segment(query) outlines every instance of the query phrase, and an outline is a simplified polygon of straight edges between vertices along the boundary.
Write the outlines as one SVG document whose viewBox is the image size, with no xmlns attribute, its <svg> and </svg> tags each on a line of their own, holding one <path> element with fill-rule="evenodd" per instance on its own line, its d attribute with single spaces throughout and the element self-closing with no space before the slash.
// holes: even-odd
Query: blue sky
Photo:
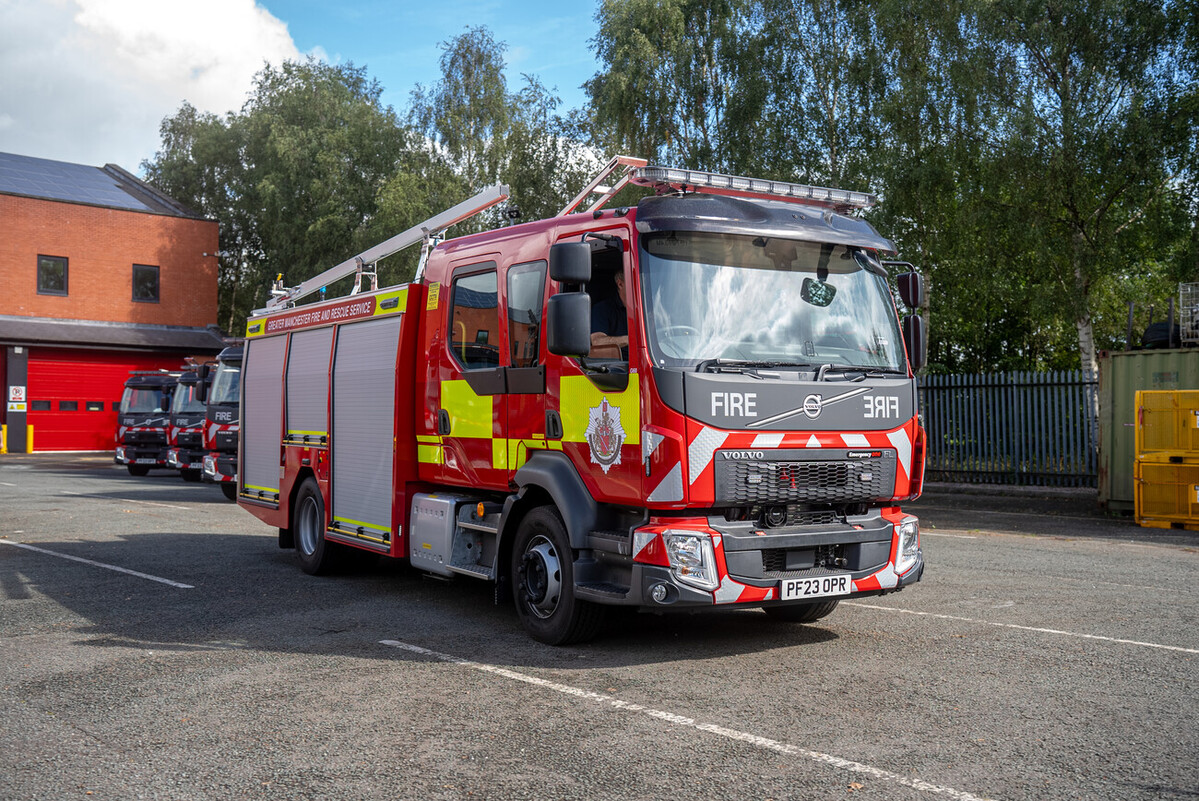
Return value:
<svg viewBox="0 0 1199 801">
<path fill-rule="evenodd" d="M 547 87 L 556 89 L 563 102 L 560 110 L 581 107 L 586 99 L 580 85 L 594 75 L 598 68 L 588 42 L 594 35 L 596 2 L 566 2 L 547 0 L 472 2 L 454 0 L 426 3 L 373 0 L 336 4 L 321 0 L 266 0 L 260 3 L 286 24 L 298 48 L 305 53 L 320 47 L 333 63 L 349 61 L 363 67 L 385 87 L 384 101 L 400 110 L 407 105 L 410 90 L 418 83 L 428 86 L 439 78 L 440 44 L 472 27 L 487 26 L 496 40 L 505 43 L 509 86 L 513 91 L 522 85 L 521 74 L 535 74 Z"/>
<path fill-rule="evenodd" d="M 416 84 L 431 85 L 439 79 L 440 44 L 475 26 L 487 26 L 496 40 L 506 44 L 507 75 L 512 92 L 522 87 L 521 73 L 534 74 L 547 88 L 557 88 L 561 112 L 582 106 L 586 97 L 580 86 L 598 70 L 588 41 L 594 36 L 596 0 L 577 2 L 477 0 L 362 0 L 333 3 L 323 0 L 0 0 L 0 152 L 99 166 L 111 162 L 135 172 L 158 149 L 160 124 L 186 101 L 200 110 L 220 115 L 240 109 L 261 66 L 312 55 L 334 63 L 353 62 L 384 86 L 383 102 L 402 113 Z"/>
</svg>

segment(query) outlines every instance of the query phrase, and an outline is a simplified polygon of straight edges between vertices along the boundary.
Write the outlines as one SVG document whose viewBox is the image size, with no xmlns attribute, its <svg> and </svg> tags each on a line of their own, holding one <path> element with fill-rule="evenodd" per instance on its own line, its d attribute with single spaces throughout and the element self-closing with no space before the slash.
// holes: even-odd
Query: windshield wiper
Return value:
<svg viewBox="0 0 1199 801">
<path fill-rule="evenodd" d="M 775 369 L 784 367 L 812 369 L 815 365 L 808 363 L 800 363 L 780 361 L 759 361 L 737 360 L 721 358 L 711 358 L 699 362 L 695 368 L 695 372 L 734 372 L 752 374 L 757 370 L 764 369 Z"/>
<path fill-rule="evenodd" d="M 895 376 L 907 378 L 907 371 L 887 368 L 863 367 L 865 366 L 853 367 L 846 366 L 835 371 L 822 370 L 818 380 L 830 374 L 837 375 L 843 377 L 853 374 L 857 374 L 851 381 L 859 381 L 869 378 L 883 378 Z"/>
</svg>

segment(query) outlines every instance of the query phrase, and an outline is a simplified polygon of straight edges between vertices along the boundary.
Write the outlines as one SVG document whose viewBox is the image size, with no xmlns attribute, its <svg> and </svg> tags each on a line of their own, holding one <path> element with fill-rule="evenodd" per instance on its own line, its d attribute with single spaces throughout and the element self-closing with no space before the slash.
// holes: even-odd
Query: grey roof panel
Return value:
<svg viewBox="0 0 1199 801">
<path fill-rule="evenodd" d="M 198 354 L 217 353 L 225 347 L 225 342 L 214 329 L 206 328 L 68 320 L 0 315 L 0 343 L 26 345 L 91 347 L 89 348 L 173 351 Z"/>
<path fill-rule="evenodd" d="M 196 213 L 163 194 L 116 165 L 109 164 L 102 168 L 5 153 L 0 153 L 0 193 L 19 195 L 37 198 L 174 216 L 198 217 Z"/>
</svg>

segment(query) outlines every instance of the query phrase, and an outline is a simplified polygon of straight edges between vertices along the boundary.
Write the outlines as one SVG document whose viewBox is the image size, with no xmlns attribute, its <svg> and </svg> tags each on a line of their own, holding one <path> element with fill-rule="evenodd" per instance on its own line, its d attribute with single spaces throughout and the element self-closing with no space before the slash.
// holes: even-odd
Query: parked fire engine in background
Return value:
<svg viewBox="0 0 1199 801">
<path fill-rule="evenodd" d="M 209 374 L 207 365 L 193 365 L 179 376 L 171 401 L 168 440 L 167 464 L 179 470 L 184 481 L 200 482 L 203 464 L 204 451 L 202 445 L 202 436 L 205 419 L 204 386 Z"/>
<path fill-rule="evenodd" d="M 127 466 L 129 474 L 136 476 L 146 476 L 151 468 L 170 468 L 167 459 L 171 397 L 180 374 L 163 371 L 133 371 L 126 382 L 119 408 L 114 462 Z"/>
<path fill-rule="evenodd" d="M 243 347 L 239 345 L 226 348 L 218 355 L 217 364 L 206 393 L 206 412 L 202 435 L 202 447 L 204 451 L 202 479 L 206 482 L 217 483 L 228 500 L 235 500 L 238 472 L 238 440 L 240 425 L 240 390 Z"/>
<path fill-rule="evenodd" d="M 295 547 L 304 571 L 320 574 L 346 545 L 401 559 L 436 576 L 488 579 L 513 600 L 525 629 L 540 642 L 559 644 L 591 638 L 612 605 L 654 610 L 759 607 L 778 620 L 805 623 L 827 616 L 841 599 L 888 593 L 920 580 L 924 567 L 917 519 L 898 507 L 921 492 L 924 451 L 913 373 L 924 360 L 925 327 L 917 314 L 898 320 L 887 271 L 902 265 L 897 288 L 910 309 L 922 304 L 923 280 L 905 263 L 883 261 L 896 247 L 851 212 L 871 206 L 870 194 L 648 166 L 641 160 L 619 156 L 556 217 L 441 242 L 444 229 L 508 197 L 499 185 L 291 289 L 276 288 L 271 302 L 247 321 L 238 500 L 243 507 L 279 530 L 280 547 Z M 378 259 L 418 241 L 424 245 L 415 281 L 377 290 L 372 269 Z M 356 270 L 355 292 L 348 298 L 295 307 L 293 302 Z M 612 196 L 629 182 L 657 191 L 631 208 L 605 208 Z M 601 195 L 583 214 L 574 211 L 594 194 Z"/>
</svg>

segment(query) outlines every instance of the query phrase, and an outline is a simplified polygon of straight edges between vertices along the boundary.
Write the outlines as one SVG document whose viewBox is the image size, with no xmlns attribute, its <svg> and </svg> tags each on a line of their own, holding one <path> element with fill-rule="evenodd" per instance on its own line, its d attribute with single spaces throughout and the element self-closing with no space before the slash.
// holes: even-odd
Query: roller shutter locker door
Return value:
<svg viewBox="0 0 1199 801">
<path fill-rule="evenodd" d="M 287 364 L 287 436 L 292 441 L 303 441 L 306 436 L 309 442 L 318 443 L 321 436 L 328 435 L 328 403 L 329 369 L 333 336 L 333 327 L 317 329 L 292 333 Z"/>
<path fill-rule="evenodd" d="M 331 518 L 337 526 L 350 529 L 364 528 L 366 536 L 377 537 L 384 532 L 391 534 L 394 445 L 396 364 L 401 315 L 384 319 L 344 325 L 338 331 L 333 373 L 333 394 L 331 443 L 332 497 Z"/>
<path fill-rule="evenodd" d="M 244 490 L 253 494 L 264 492 L 272 496 L 279 492 L 282 421 L 283 368 L 287 337 L 279 336 L 251 341 L 247 345 L 243 371 L 243 395 L 241 409 L 243 444 L 241 483 Z M 275 500 L 273 496 L 264 500 Z"/>
</svg>

